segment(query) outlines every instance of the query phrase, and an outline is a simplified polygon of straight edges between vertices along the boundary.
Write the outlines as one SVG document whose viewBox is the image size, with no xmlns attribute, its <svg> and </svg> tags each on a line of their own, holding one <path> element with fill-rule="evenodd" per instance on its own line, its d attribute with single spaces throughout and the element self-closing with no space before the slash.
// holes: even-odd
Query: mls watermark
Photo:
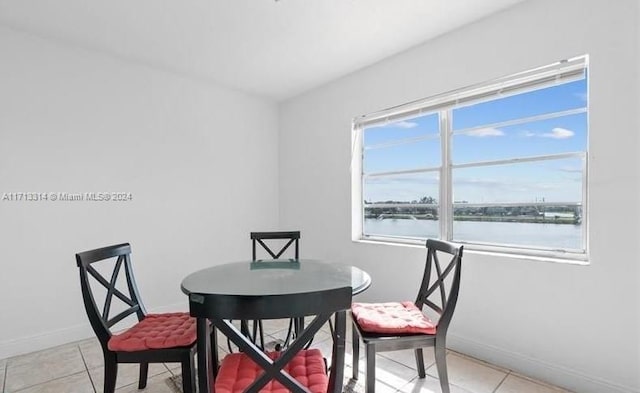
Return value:
<svg viewBox="0 0 640 393">
<path fill-rule="evenodd" d="M 1 196 L 0 201 L 5 202 L 18 202 L 22 201 L 29 202 L 59 202 L 103 202 L 108 201 L 123 202 L 132 201 L 132 192 L 85 192 L 81 193 L 59 192 L 4 192 Z"/>
</svg>

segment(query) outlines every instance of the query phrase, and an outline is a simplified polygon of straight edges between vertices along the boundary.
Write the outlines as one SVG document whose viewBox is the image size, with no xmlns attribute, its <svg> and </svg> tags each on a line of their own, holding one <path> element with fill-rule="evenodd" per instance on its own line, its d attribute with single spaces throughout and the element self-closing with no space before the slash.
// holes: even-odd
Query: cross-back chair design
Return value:
<svg viewBox="0 0 640 393">
<path fill-rule="evenodd" d="M 292 392 L 317 393 L 323 392 L 341 393 L 343 380 L 346 326 L 346 311 L 351 306 L 352 292 L 351 286 L 298 294 L 258 297 L 231 297 L 227 295 L 204 295 L 193 293 L 189 295 L 191 315 L 210 320 L 214 328 L 219 330 L 238 346 L 239 352 L 229 354 L 222 361 L 219 368 L 212 368 L 215 393 L 234 393 L 240 391 L 254 393 L 280 392 L 285 389 Z M 312 315 L 313 319 L 288 346 L 281 351 L 264 352 L 234 325 L 230 320 L 254 320 L 288 318 L 296 318 Z M 330 372 L 327 373 L 326 361 L 319 349 L 304 349 L 313 337 L 335 312 L 335 326 Z M 218 364 L 217 352 L 212 350 L 213 358 L 212 364 Z"/>
<path fill-rule="evenodd" d="M 279 232 L 251 232 L 250 237 L 252 240 L 252 261 L 258 261 L 257 256 L 257 245 L 259 245 L 270 255 L 272 259 L 279 259 L 293 243 L 294 247 L 294 259 L 299 260 L 299 247 L 300 231 L 281 231 Z M 289 240 L 279 250 L 275 251 L 265 241 L 266 240 L 278 240 L 280 239 Z"/>
<path fill-rule="evenodd" d="M 257 257 L 257 253 L 258 245 L 271 256 L 272 260 L 279 260 L 290 248 L 293 244 L 293 257 L 288 260 L 299 260 L 299 249 L 300 231 L 277 231 L 275 232 L 251 232 L 250 237 L 252 241 L 252 261 L 257 262 L 266 261 Z M 264 349 L 264 331 L 261 319 L 253 322 L 253 328 L 250 329 L 247 321 L 242 321 L 241 325 L 247 335 L 251 337 L 252 341 Z M 303 329 L 304 319 L 290 319 L 287 335 L 283 343 L 285 347 L 293 337 L 295 331 L 295 335 Z M 273 244 L 269 245 L 269 241 L 279 241 L 286 240 L 287 242 L 278 249 Z M 229 349 L 231 350 L 230 342 L 228 342 Z"/>
<path fill-rule="evenodd" d="M 454 312 L 459 292 L 463 246 L 458 247 L 446 242 L 430 239 L 426 241 L 427 253 L 426 264 L 422 281 L 415 302 L 389 303 L 356 303 L 352 304 L 353 328 L 353 378 L 357 380 L 359 372 L 359 343 L 362 339 L 366 353 L 366 392 L 371 393 L 375 392 L 375 356 L 377 352 L 414 349 L 419 377 L 426 378 L 422 347 L 434 347 L 436 364 L 443 393 L 450 392 L 446 362 L 446 334 Z M 421 311 L 426 307 L 440 316 L 434 323 Z M 444 263 L 440 261 L 443 256 L 448 260 Z"/>
<path fill-rule="evenodd" d="M 140 369 L 138 389 L 146 388 L 149 363 L 170 362 L 180 362 L 182 366 L 183 392 L 188 393 L 195 393 L 195 380 L 194 357 L 196 350 L 196 340 L 195 319 L 184 313 L 147 314 L 144 306 L 141 301 L 134 277 L 130 258 L 131 248 L 129 244 L 125 243 L 83 252 L 76 254 L 76 260 L 79 270 L 82 295 L 85 308 L 91 325 L 103 349 L 104 361 L 104 393 L 113 393 L 116 385 L 118 363 L 140 363 Z M 114 334 L 111 329 L 119 322 L 132 315 L 137 316 L 138 322 L 122 333 Z M 107 291 L 103 307 L 98 307 L 91 277 Z M 109 276 L 105 277 L 92 264 L 110 259 L 104 264 L 114 264 Z M 112 302 L 115 297 L 126 305 L 126 309 L 111 317 Z M 127 289 L 122 291 L 116 287 L 120 273 L 124 270 Z"/>
</svg>

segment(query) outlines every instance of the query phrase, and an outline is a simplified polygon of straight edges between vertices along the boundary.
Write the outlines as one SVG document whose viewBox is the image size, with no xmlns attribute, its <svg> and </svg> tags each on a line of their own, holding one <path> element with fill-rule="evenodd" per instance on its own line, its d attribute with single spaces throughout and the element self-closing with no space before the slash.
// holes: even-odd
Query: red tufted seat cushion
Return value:
<svg viewBox="0 0 640 393">
<path fill-rule="evenodd" d="M 164 314 L 149 314 L 141 321 L 129 329 L 122 333 L 111 337 L 108 343 L 109 350 L 113 351 L 132 352 L 153 349 L 163 349 L 177 347 L 190 346 L 196 341 L 196 322 L 195 318 L 190 317 L 188 313 L 166 313 Z"/>
<path fill-rule="evenodd" d="M 264 370 L 246 355 L 242 353 L 234 353 L 226 356 L 223 360 L 215 382 L 215 393 L 239 393 L 244 391 Z M 283 369 L 313 393 L 326 393 L 328 384 L 328 379 L 322 354 L 317 348 L 298 352 L 290 362 Z M 263 393 L 287 393 L 289 390 L 276 380 L 271 380 L 259 391 Z M 272 360 L 277 358 L 279 352 L 266 353 Z"/>
<path fill-rule="evenodd" d="M 407 301 L 405 302 L 369 303 L 353 303 L 351 308 L 353 317 L 363 331 L 375 333 L 394 334 L 413 333 L 436 334 L 436 325 L 412 302 Z"/>
</svg>

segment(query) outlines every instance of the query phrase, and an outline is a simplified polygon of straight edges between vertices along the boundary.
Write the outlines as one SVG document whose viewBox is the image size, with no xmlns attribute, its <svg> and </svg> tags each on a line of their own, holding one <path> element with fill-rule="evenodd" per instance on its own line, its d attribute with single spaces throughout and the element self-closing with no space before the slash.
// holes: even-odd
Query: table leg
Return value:
<svg viewBox="0 0 640 393">
<path fill-rule="evenodd" d="M 211 345 L 209 331 L 210 333 L 209 322 L 207 318 L 197 318 L 197 343 L 198 365 L 198 375 L 199 393 L 211 393 L 211 381 L 213 381 L 213 368 L 211 356 Z"/>
<path fill-rule="evenodd" d="M 335 313 L 334 335 L 336 354 L 332 357 L 331 374 L 330 386 L 334 386 L 335 392 L 342 392 L 342 387 L 344 378 L 345 356 L 346 317 L 346 311 L 339 311 Z"/>
</svg>

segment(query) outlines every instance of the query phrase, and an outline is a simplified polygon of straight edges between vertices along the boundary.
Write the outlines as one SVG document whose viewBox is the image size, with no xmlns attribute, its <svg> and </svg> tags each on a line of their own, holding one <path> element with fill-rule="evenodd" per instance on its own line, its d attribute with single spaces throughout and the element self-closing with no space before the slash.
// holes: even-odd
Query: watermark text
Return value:
<svg viewBox="0 0 640 393">
<path fill-rule="evenodd" d="M 124 202 L 131 201 L 133 198 L 131 192 L 82 192 L 78 193 L 64 192 L 3 192 L 0 198 L 0 202 L 103 202 L 107 201 Z"/>
</svg>

